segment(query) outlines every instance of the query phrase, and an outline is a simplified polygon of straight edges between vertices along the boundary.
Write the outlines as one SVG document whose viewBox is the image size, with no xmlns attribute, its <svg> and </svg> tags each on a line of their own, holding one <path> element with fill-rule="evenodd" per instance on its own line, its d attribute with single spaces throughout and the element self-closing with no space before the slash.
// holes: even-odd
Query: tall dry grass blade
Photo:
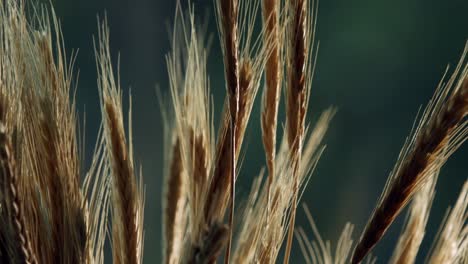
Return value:
<svg viewBox="0 0 468 264">
<path fill-rule="evenodd" d="M 313 64 L 311 60 L 313 44 L 313 37 L 316 17 L 313 8 L 316 8 L 313 0 L 310 4 L 308 0 L 295 0 L 287 2 L 287 8 L 289 13 L 290 24 L 288 30 L 287 66 L 286 117 L 286 132 L 292 160 L 291 165 L 293 169 L 292 181 L 294 182 L 293 189 L 293 197 L 291 215 L 285 252 L 284 263 L 287 264 L 288 262 L 293 240 L 295 218 L 298 196 L 298 186 L 297 171 L 300 166 L 300 160 L 303 145 L 305 128 L 305 119 L 308 106 L 309 92 L 313 70 Z"/>
<path fill-rule="evenodd" d="M 121 99 L 121 92 L 118 80 L 115 80 L 111 63 L 109 47 L 109 35 L 106 21 L 100 26 L 99 35 L 99 46 L 96 52 L 99 80 L 98 84 L 102 99 L 102 111 L 104 122 L 104 131 L 106 142 L 106 146 L 111 165 L 112 185 L 111 191 L 112 203 L 112 233 L 113 259 L 114 263 L 131 264 L 138 264 L 142 262 L 143 227 L 143 203 L 142 190 L 138 186 L 134 170 L 132 147 L 131 126 L 130 129 L 129 143 L 127 143 L 123 122 L 122 106 Z M 129 126 L 131 123 L 131 119 L 129 119 Z"/>
<path fill-rule="evenodd" d="M 405 145 L 380 199 L 354 251 L 352 263 L 359 263 L 383 236 L 390 225 L 412 197 L 414 193 L 420 189 L 422 185 L 440 169 L 446 161 L 468 137 L 468 121 L 463 121 L 468 112 L 468 65 L 465 61 L 468 46 L 468 42 L 460 61 L 454 72 L 448 81 L 439 85 L 433 98 L 427 106 L 416 130 Z"/>
<path fill-rule="evenodd" d="M 466 263 L 466 256 L 468 248 L 468 226 L 467 222 L 468 218 L 468 180 L 463 186 L 456 203 L 443 224 L 439 233 L 434 247 L 427 260 L 427 263 L 433 264 L 440 263 Z"/>
<path fill-rule="evenodd" d="M 412 201 L 408 217 L 403 230 L 399 237 L 396 248 L 390 260 L 390 263 L 399 264 L 411 264 L 415 262 L 420 246 L 425 234 L 425 230 L 435 194 L 435 188 L 438 176 L 436 171 L 434 176 L 429 178 L 427 182 L 415 195 Z"/>
<path fill-rule="evenodd" d="M 276 151 L 276 138 L 278 111 L 280 99 L 281 76 L 281 57 L 282 42 L 280 39 L 280 28 L 279 7 L 280 1 L 276 0 L 263 0 L 263 16 L 265 32 L 266 37 L 264 42 L 271 42 L 271 53 L 268 58 L 265 69 L 266 81 L 266 86 L 263 100 L 263 109 L 261 117 L 262 131 L 262 138 L 265 151 L 268 170 L 268 182 L 269 188 L 271 190 L 272 178 L 275 174 L 275 168 L 274 163 Z M 270 193 L 268 196 L 268 201 L 270 201 Z"/>
</svg>

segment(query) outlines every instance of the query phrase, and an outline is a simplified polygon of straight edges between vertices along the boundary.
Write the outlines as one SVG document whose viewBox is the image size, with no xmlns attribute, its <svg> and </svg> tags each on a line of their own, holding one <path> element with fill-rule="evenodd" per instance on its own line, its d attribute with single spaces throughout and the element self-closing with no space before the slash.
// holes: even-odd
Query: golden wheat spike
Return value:
<svg viewBox="0 0 468 264">
<path fill-rule="evenodd" d="M 237 127 L 237 120 L 239 112 L 240 97 L 239 74 L 239 52 L 238 48 L 239 44 L 238 27 L 238 12 L 239 4 L 237 0 L 219 0 L 217 5 L 219 14 L 221 34 L 222 38 L 226 81 L 226 86 L 228 93 L 228 101 L 230 117 L 229 130 L 229 153 L 226 157 L 229 161 L 230 166 L 226 168 L 229 170 L 228 179 L 228 184 L 222 184 L 230 187 L 229 193 L 230 205 L 229 225 L 230 227 L 229 236 L 225 259 L 227 264 L 230 258 L 230 254 L 234 220 L 235 194 L 236 160 L 236 137 L 239 137 L 236 133 Z M 215 174 L 214 182 L 218 181 L 219 174 Z"/>
<path fill-rule="evenodd" d="M 99 85 L 102 101 L 102 111 L 104 122 L 104 132 L 107 153 L 111 166 L 112 186 L 111 190 L 113 219 L 112 223 L 113 263 L 132 264 L 139 264 L 142 262 L 143 230 L 143 199 L 141 186 L 138 185 L 136 176 L 134 170 L 131 125 L 131 111 L 129 111 L 129 122 L 130 134 L 127 142 L 123 123 L 123 119 L 121 97 L 121 92 L 119 84 L 115 79 L 111 63 L 109 47 L 109 35 L 106 21 L 100 26 L 99 35 L 99 45 L 96 51 L 99 77 Z"/>
<path fill-rule="evenodd" d="M 445 82 L 440 83 L 433 98 L 427 106 L 415 132 L 403 148 L 394 170 L 391 174 L 380 199 L 354 251 L 352 263 L 359 263 L 383 236 L 393 221 L 413 196 L 429 178 L 443 166 L 446 161 L 468 137 L 468 122 L 463 120 L 468 113 L 468 64 L 465 60 L 468 49 L 468 42 L 459 63 L 451 77 Z"/>
<path fill-rule="evenodd" d="M 214 148 L 213 129 L 209 96 L 209 84 L 206 68 L 207 58 L 206 43 L 207 39 L 202 29 L 195 25 L 193 10 L 189 10 L 188 15 L 184 15 L 179 4 L 177 9 L 172 41 L 172 51 L 167 57 L 172 105 L 170 111 L 173 115 L 172 120 L 164 116 L 168 141 L 173 143 L 168 147 L 174 150 L 170 159 L 171 167 L 166 169 L 167 181 L 170 185 L 166 187 L 165 206 L 168 213 L 165 225 L 167 254 L 164 261 L 172 263 L 191 262 L 201 258 L 201 254 L 205 257 L 213 258 L 218 256 L 226 241 L 227 236 L 211 235 L 209 234 L 219 234 L 221 229 L 213 230 L 214 226 L 208 223 L 204 211 L 208 203 L 210 175 L 212 169 Z M 221 248 L 215 252 L 209 249 L 213 246 Z M 177 186 L 173 183 L 179 182 Z M 173 221 L 169 222 L 170 217 Z"/>
<path fill-rule="evenodd" d="M 63 46 L 61 31 L 53 11 L 49 11 L 44 7 L 35 9 L 36 15 L 31 18 L 27 17 L 23 1 L 6 1 L 4 6 L 3 33 L 5 48 L 2 53 L 5 57 L 9 57 L 11 75 L 18 79 L 15 88 L 20 98 L 15 114 L 18 118 L 18 137 L 15 143 L 15 151 L 21 158 L 17 164 L 21 175 L 19 182 L 31 197 L 25 207 L 24 214 L 31 231 L 31 245 L 37 256 L 38 261 L 70 263 L 79 261 L 83 258 L 86 236 L 86 219 L 82 209 L 83 199 L 79 186 L 80 176 L 76 130 L 76 120 L 74 108 L 74 99 L 70 97 L 73 62 L 68 64 Z M 46 235 L 52 238 L 46 241 L 40 241 Z"/>
<path fill-rule="evenodd" d="M 315 5 L 314 1 L 302 0 L 294 0 L 287 3 L 289 23 L 288 32 L 287 65 L 288 69 L 286 75 L 287 80 L 286 97 L 286 132 L 292 160 L 291 165 L 294 171 L 297 171 L 300 166 L 305 130 L 305 122 L 308 105 L 309 93 L 313 71 L 312 51 L 314 43 L 315 20 L 316 16 L 314 12 Z M 284 263 L 287 264 L 289 260 L 293 239 L 296 210 L 298 199 L 298 181 L 296 173 L 294 172 L 291 179 L 294 183 L 293 188 L 293 200 L 291 206 L 291 215 L 284 259 Z"/>
</svg>

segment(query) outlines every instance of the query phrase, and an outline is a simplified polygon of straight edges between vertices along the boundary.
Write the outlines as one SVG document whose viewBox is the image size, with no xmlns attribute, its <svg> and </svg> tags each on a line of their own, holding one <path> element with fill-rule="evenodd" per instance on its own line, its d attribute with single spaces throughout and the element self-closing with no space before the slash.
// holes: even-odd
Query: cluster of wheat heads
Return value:
<svg viewBox="0 0 468 264">
<path fill-rule="evenodd" d="M 44 8 L 32 8 L 32 18 L 27 18 L 24 2 L 15 0 L 1 0 L 0 5 L 0 206 L 0 263 L 103 263 L 103 249 L 107 233 L 108 215 L 112 211 L 112 246 L 114 263 L 141 263 L 142 253 L 142 239 L 143 201 L 142 190 L 135 176 L 132 155 L 131 131 L 127 141 L 124 129 L 119 87 L 113 77 L 108 47 L 108 34 L 105 26 L 100 27 L 100 41 L 96 49 L 97 65 L 99 76 L 98 83 L 101 99 L 103 123 L 95 149 L 92 164 L 87 172 L 83 172 L 82 141 L 79 137 L 74 95 L 73 63 L 74 55 L 68 63 L 65 53 L 61 31 L 56 16 Z"/>
<path fill-rule="evenodd" d="M 221 124 L 215 140 L 206 64 L 206 42 L 204 35 L 194 21 L 193 13 L 185 17 L 180 12 L 174 30 L 173 51 L 167 58 L 169 71 L 172 105 L 168 120 L 167 181 L 164 212 L 165 244 L 165 263 L 185 263 L 216 262 L 225 249 L 224 261 L 238 263 L 275 263 L 284 245 L 284 263 L 288 263 L 294 233 L 308 263 L 358 263 L 363 261 L 404 207 L 413 199 L 406 225 L 391 259 L 391 263 L 414 263 L 423 236 L 433 198 L 438 171 L 449 157 L 468 137 L 468 124 L 465 118 L 468 111 L 468 65 L 465 61 L 467 46 L 452 76 L 447 80 L 443 79 L 404 146 L 371 219 L 354 249 L 351 238 L 352 226 L 347 224 L 337 246 L 336 254 L 332 256 L 329 243 L 324 243 L 315 227 L 310 213 L 306 211 L 318 242 L 311 242 L 302 228 L 294 230 L 294 221 L 298 199 L 313 168 L 323 150 L 321 142 L 334 112 L 333 108 L 324 112 L 314 128 L 308 128 L 306 117 L 315 57 L 314 35 L 316 12 L 315 2 L 301 0 L 289 1 L 215 1 L 223 55 L 227 95 L 224 104 Z M 251 193 L 242 209 L 235 207 L 235 181 L 239 171 L 238 163 L 244 134 L 254 100 L 263 77 L 265 78 L 260 121 L 266 159 L 266 178 L 262 173 L 253 181 Z M 467 205 L 466 193 L 468 187 L 466 183 L 460 198 L 450 215 L 428 260 L 431 263 L 456 263 L 467 261 L 468 248 Z M 276 137 L 281 89 L 285 94 L 286 118 L 283 138 L 277 149 Z M 261 33 L 254 37 L 253 32 L 256 17 L 263 17 Z M 238 218 L 239 225 L 233 225 L 234 214 Z"/>
<path fill-rule="evenodd" d="M 314 39 L 317 7 L 315 3 L 305 0 L 216 0 L 215 5 L 224 60 L 226 95 L 218 133 L 214 133 L 213 110 L 207 67 L 209 37 L 196 22 L 192 8 L 185 14 L 178 5 L 172 40 L 172 51 L 167 57 L 170 86 L 170 103 L 163 109 L 167 135 L 163 220 L 164 224 L 164 263 L 215 263 L 220 260 L 235 263 L 276 263 L 283 248 L 284 263 L 288 263 L 295 236 L 306 263 L 340 264 L 373 261 L 369 253 L 402 210 L 410 203 L 407 220 L 389 263 L 414 263 L 423 238 L 433 199 L 439 170 L 445 162 L 468 138 L 468 64 L 465 60 L 468 44 L 451 77 L 443 79 L 404 146 L 369 222 L 355 246 L 352 239 L 353 225 L 346 225 L 333 253 L 329 242 L 323 241 L 314 223 L 311 212 L 304 206 L 304 211 L 310 222 L 314 241 L 302 227 L 294 228 L 298 201 L 324 148 L 322 141 L 335 112 L 333 108 L 324 111 L 314 126 L 309 126 L 306 117 L 317 48 Z M 102 123 L 90 169 L 83 173 L 83 160 L 74 101 L 75 84 L 73 62 L 75 57 L 68 61 L 59 24 L 55 14 L 45 8 L 33 8 L 32 16 L 28 16 L 23 1 L 0 0 L 0 263 L 103 263 L 106 240 L 111 243 L 113 263 L 142 263 L 144 194 L 140 174 L 136 173 L 133 158 L 131 116 L 129 112 L 128 137 L 125 132 L 119 78 L 114 77 L 109 49 L 107 24 L 99 25 L 99 40 L 95 47 L 102 118 Z M 466 263 L 468 259 L 468 181 L 463 187 L 455 206 L 449 212 L 427 259 L 428 263 Z M 236 206 L 235 185 L 239 172 L 244 135 L 259 88 L 263 88 L 261 122 L 266 168 L 253 181 L 250 193 L 242 206 Z M 286 116 L 282 140 L 277 140 L 279 103 L 283 90 Z M 261 30 L 254 30 L 258 19 L 262 19 Z"/>
</svg>

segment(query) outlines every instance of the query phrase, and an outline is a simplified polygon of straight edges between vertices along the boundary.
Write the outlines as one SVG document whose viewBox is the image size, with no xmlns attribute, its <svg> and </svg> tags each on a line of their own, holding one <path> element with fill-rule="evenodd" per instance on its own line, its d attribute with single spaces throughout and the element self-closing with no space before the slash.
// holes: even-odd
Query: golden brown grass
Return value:
<svg viewBox="0 0 468 264">
<path fill-rule="evenodd" d="M 310 211 L 303 206 L 314 237 L 309 237 L 305 228 L 295 226 L 297 206 L 314 169 L 325 149 L 323 141 L 335 112 L 333 108 L 325 109 L 314 125 L 308 123 L 307 114 L 317 49 L 314 37 L 318 9 L 314 1 L 244 0 L 217 0 L 215 4 L 224 64 L 226 96 L 223 106 L 215 106 L 211 96 L 207 67 L 208 34 L 197 24 L 192 5 L 186 15 L 178 2 L 170 55 L 166 57 L 169 76 L 170 102 L 162 111 L 166 129 L 165 166 L 165 191 L 163 197 L 163 263 L 216 263 L 224 259 L 224 263 L 276 263 L 283 252 L 283 263 L 289 263 L 295 235 L 305 262 L 317 264 L 374 263 L 375 259 L 369 254 L 407 204 L 411 202 L 407 220 L 395 248 L 390 263 L 415 263 L 424 237 L 439 174 L 446 160 L 468 139 L 468 65 L 466 58 L 468 43 L 460 61 L 451 77 L 441 82 L 414 130 L 405 144 L 374 211 L 357 244 L 353 243 L 351 224 L 346 224 L 333 253 L 331 243 L 322 239 Z M 109 33 L 106 22 L 99 26 L 98 40 L 95 47 L 102 120 L 90 168 L 83 172 L 78 124 L 74 95 L 74 57 L 66 54 L 58 20 L 53 12 L 44 7 L 33 7 L 33 17 L 26 16 L 24 1 L 0 0 L 0 263 L 104 263 L 105 243 L 111 243 L 112 263 L 137 264 L 143 262 L 143 244 L 144 192 L 141 173 L 136 173 L 133 159 L 131 101 L 126 130 L 118 72 L 114 71 L 109 48 Z M 466 263 L 468 256 L 467 198 L 468 186 L 466 182 L 458 200 L 446 219 L 427 259 L 427 263 Z M 262 79 L 265 78 L 260 121 L 267 168 L 257 174 L 242 207 L 238 206 L 235 185 L 239 172 L 244 139 L 251 115 Z M 215 133 L 213 116 L 216 107 L 223 108 L 219 130 Z M 278 120 L 281 89 L 285 94 L 285 120 Z M 278 140 L 277 131 L 283 121 L 284 136 Z"/>
</svg>

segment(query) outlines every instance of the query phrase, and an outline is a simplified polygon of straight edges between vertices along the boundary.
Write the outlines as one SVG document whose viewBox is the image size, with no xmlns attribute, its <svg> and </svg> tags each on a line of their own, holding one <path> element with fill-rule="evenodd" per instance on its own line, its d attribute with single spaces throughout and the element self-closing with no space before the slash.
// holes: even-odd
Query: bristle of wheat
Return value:
<svg viewBox="0 0 468 264">
<path fill-rule="evenodd" d="M 462 119 L 468 114 L 468 85 L 466 85 L 468 73 L 468 65 L 465 61 L 465 57 L 468 50 L 468 42 L 461 59 L 454 73 L 447 83 L 440 84 L 432 100 L 427 107 L 420 121 L 415 133 L 404 147 L 393 172 L 390 177 L 379 202 L 363 233 L 357 246 L 354 251 L 352 263 L 359 263 L 381 238 L 396 217 L 412 197 L 414 193 L 420 189 L 423 184 L 439 170 L 446 161 L 468 137 L 468 123 Z"/>
<path fill-rule="evenodd" d="M 101 127 L 95 149 L 92 162 L 91 167 L 84 180 L 83 187 L 83 192 L 90 198 L 83 206 L 87 220 L 87 239 L 84 263 L 89 264 L 104 264 L 104 245 L 107 233 L 108 217 L 110 201 L 110 165 L 108 159 L 105 142 Z"/>
<path fill-rule="evenodd" d="M 351 237 L 353 227 L 350 223 L 346 224 L 344 229 L 337 243 L 334 256 L 332 253 L 330 243 L 329 241 L 323 241 L 318 229 L 308 208 L 304 204 L 304 210 L 315 237 L 316 241 L 312 242 L 305 233 L 304 229 L 300 228 L 296 233 L 296 237 L 301 245 L 302 252 L 307 263 L 320 264 L 346 264 L 352 248 L 353 241 Z"/>
</svg>

